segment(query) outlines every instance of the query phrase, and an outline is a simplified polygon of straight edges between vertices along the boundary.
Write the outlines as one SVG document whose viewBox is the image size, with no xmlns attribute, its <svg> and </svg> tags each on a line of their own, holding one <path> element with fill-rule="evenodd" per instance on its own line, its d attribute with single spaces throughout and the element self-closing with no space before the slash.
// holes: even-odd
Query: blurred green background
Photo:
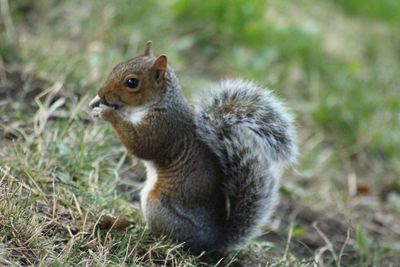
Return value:
<svg viewBox="0 0 400 267">
<path fill-rule="evenodd" d="M 364 215 L 357 206 L 366 198 L 373 210 L 397 216 L 400 209 L 400 0 L 300 0 L 296 1 L 280 0 L 200 0 L 136 1 L 126 0 L 106 1 L 20 0 L 2 1 L 0 44 L 0 67 L 22 73 L 25 81 L 44 80 L 50 84 L 62 83 L 62 89 L 57 93 L 68 101 L 56 109 L 69 117 L 68 126 L 47 126 L 74 131 L 85 131 L 72 123 L 88 117 L 84 108 L 76 110 L 76 106 L 82 98 L 90 99 L 115 64 L 140 53 L 146 40 L 153 40 L 155 54 L 165 53 L 175 69 L 187 96 L 194 101 L 200 92 L 212 86 L 222 78 L 243 78 L 255 80 L 274 90 L 279 97 L 283 98 L 296 116 L 301 156 L 294 172 L 288 172 L 288 177 L 283 179 L 282 192 L 285 197 L 296 199 L 316 210 L 322 211 L 328 207 L 334 206 L 344 213 L 353 215 L 361 221 Z M 28 105 L 22 104 L 31 87 L 26 86 L 18 94 L 15 102 L 0 105 L 3 124 L 23 132 L 17 121 L 25 121 L 32 117 Z M 77 142 L 65 139 L 67 135 L 58 136 L 60 142 L 70 149 L 63 152 L 68 163 L 77 152 L 72 147 L 82 145 L 95 145 L 89 141 Z M 381 234 L 388 245 L 399 232 L 389 223 Z M 102 138 L 114 146 L 120 146 L 107 127 Z M 79 165 L 91 164 L 94 154 L 100 152 L 91 146 L 92 156 L 87 156 Z M 75 166 L 57 168 L 58 172 L 70 173 Z M 42 157 L 60 157 L 57 151 Z M 84 170 L 78 176 L 84 177 L 88 173 Z M 104 145 L 102 152 L 110 148 Z"/>
<path fill-rule="evenodd" d="M 81 93 L 94 92 L 114 64 L 124 59 L 135 56 L 141 49 L 147 39 L 154 41 L 156 53 L 166 53 L 182 80 L 184 88 L 188 91 L 197 90 L 205 83 L 227 77 L 240 77 L 257 80 L 276 90 L 277 94 L 286 99 L 298 117 L 300 131 L 306 135 L 321 134 L 324 144 L 333 148 L 339 164 L 350 159 L 363 158 L 366 168 L 374 167 L 368 162 L 378 161 L 392 170 L 392 174 L 399 173 L 400 137 L 398 133 L 400 98 L 399 78 L 400 38 L 398 29 L 400 24 L 400 2 L 395 0 L 343 1 L 273 1 L 257 0 L 248 2 L 239 0 L 223 1 L 113 1 L 30 1 L 19 0 L 10 2 L 12 19 L 14 26 L 2 31 L 0 53 L 3 63 L 20 63 L 50 81 L 64 80 L 69 89 Z"/>
</svg>

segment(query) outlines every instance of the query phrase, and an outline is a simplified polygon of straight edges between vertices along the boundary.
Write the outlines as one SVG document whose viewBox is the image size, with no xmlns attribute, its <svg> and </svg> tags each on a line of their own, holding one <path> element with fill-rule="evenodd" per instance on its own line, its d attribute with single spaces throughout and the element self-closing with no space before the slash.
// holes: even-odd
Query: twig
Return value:
<svg viewBox="0 0 400 267">
<path fill-rule="evenodd" d="M 341 259 L 343 255 L 345 247 L 346 247 L 350 239 L 350 225 L 347 230 L 346 237 L 346 238 L 342 246 L 339 254 L 339 258 L 337 264 L 338 267 L 341 265 Z"/>
<path fill-rule="evenodd" d="M 283 257 L 285 261 L 287 261 L 287 257 L 290 245 L 293 232 L 293 221 L 291 221 L 290 226 L 289 232 L 288 234 L 287 243 L 285 249 L 285 251 Z"/>
<path fill-rule="evenodd" d="M 331 253 L 336 263 L 338 262 L 338 258 L 334 250 L 333 246 L 331 242 L 323 232 L 318 228 L 317 223 L 318 222 L 313 222 L 313 226 L 325 242 L 328 249 Z"/>
</svg>

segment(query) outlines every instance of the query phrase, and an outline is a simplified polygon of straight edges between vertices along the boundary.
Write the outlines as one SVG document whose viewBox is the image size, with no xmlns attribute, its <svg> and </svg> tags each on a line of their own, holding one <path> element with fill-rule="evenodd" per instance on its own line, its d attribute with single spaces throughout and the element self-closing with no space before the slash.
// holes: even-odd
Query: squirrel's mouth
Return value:
<svg viewBox="0 0 400 267">
<path fill-rule="evenodd" d="M 105 99 L 102 98 L 97 95 L 94 99 L 93 98 L 89 104 L 89 107 L 93 109 L 93 108 L 98 107 L 102 104 L 103 105 L 105 105 L 111 107 L 116 110 L 120 109 L 123 106 L 121 105 L 108 103 Z"/>
</svg>

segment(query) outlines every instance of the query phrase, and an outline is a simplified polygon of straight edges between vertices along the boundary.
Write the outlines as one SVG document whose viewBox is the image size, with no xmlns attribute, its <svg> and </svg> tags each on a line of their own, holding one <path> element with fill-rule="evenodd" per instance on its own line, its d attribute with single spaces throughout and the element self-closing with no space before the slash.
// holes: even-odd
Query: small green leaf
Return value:
<svg viewBox="0 0 400 267">
<path fill-rule="evenodd" d="M 300 226 L 296 226 L 293 230 L 292 235 L 294 237 L 298 237 L 302 236 L 305 232 L 305 231 L 304 227 Z"/>
</svg>

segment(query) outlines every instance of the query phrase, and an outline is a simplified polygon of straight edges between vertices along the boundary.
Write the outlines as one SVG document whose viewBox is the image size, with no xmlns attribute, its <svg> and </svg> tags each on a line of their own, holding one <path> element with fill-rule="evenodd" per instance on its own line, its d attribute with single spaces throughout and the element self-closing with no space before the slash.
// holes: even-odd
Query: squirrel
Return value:
<svg viewBox="0 0 400 267">
<path fill-rule="evenodd" d="M 148 229 L 152 232 L 169 236 L 179 242 L 183 242 L 187 250 L 197 253 L 204 251 L 228 251 L 240 248 L 257 235 L 260 225 L 267 223 L 276 207 L 278 199 L 279 180 L 285 167 L 290 165 L 295 161 L 297 153 L 296 138 L 293 119 L 284 106 L 271 92 L 249 81 L 239 80 L 227 80 L 221 83 L 220 88 L 196 107 L 190 105 L 184 95 L 179 82 L 172 67 L 168 64 L 166 55 L 153 56 L 151 40 L 145 46 L 143 54 L 116 65 L 90 104 L 93 116 L 105 120 L 111 124 L 120 140 L 129 153 L 141 160 L 145 165 L 147 178 L 141 193 L 141 207 Z"/>
</svg>

